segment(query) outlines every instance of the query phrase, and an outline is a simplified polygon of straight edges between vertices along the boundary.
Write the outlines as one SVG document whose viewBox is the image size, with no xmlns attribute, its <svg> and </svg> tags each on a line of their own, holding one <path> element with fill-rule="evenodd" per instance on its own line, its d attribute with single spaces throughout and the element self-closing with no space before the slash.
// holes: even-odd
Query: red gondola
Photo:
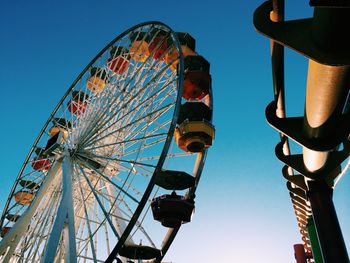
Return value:
<svg viewBox="0 0 350 263">
<path fill-rule="evenodd" d="M 129 62 L 128 57 L 126 54 L 128 53 L 128 51 L 125 47 L 117 46 L 119 47 L 114 47 L 110 52 L 110 57 L 107 64 L 110 69 L 115 73 L 117 74 L 121 74 L 125 73 L 129 66 Z"/>
<path fill-rule="evenodd" d="M 185 67 L 185 72 L 183 92 L 183 97 L 188 100 L 198 100 L 203 99 L 207 95 L 208 95 L 211 84 L 211 77 L 209 73 L 210 64 L 204 57 L 200 56 L 187 56 L 184 61 Z"/>
<path fill-rule="evenodd" d="M 71 101 L 69 101 L 67 105 L 68 107 L 68 111 L 72 113 L 74 115 L 78 116 L 82 114 L 86 111 L 88 95 L 82 92 L 74 91 L 72 93 L 72 97 Z"/>
<path fill-rule="evenodd" d="M 0 236 L 3 238 L 6 236 L 11 229 L 11 227 L 4 227 L 1 229 L 1 233 Z"/>
<path fill-rule="evenodd" d="M 157 59 L 165 60 L 165 56 L 164 55 L 166 51 L 168 46 L 168 42 L 170 42 L 170 39 L 166 36 L 166 32 L 161 30 L 158 32 L 156 32 L 155 31 L 156 37 L 151 41 L 148 48 L 151 55 L 152 54 L 153 58 L 159 60 Z M 156 30 L 158 31 L 158 29 L 154 29 Z"/>
<path fill-rule="evenodd" d="M 32 168 L 37 171 L 48 171 L 51 167 L 51 161 L 47 158 L 42 157 L 38 156 L 36 157 L 34 157 L 31 163 Z"/>
</svg>

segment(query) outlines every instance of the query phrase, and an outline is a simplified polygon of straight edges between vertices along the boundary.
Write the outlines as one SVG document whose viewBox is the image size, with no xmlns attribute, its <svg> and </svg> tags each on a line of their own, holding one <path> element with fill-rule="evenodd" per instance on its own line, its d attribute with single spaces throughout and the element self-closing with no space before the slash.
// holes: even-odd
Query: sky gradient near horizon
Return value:
<svg viewBox="0 0 350 263">
<path fill-rule="evenodd" d="M 58 101 L 78 75 L 94 56 L 114 38 L 128 28 L 145 21 L 162 21 L 175 31 L 188 31 L 196 40 L 197 51 L 211 63 L 214 99 L 214 123 L 216 127 L 216 140 L 209 152 L 197 194 L 195 215 L 192 222 L 183 226 L 166 256 L 166 260 L 175 263 L 219 262 L 230 263 L 290 263 L 294 263 L 293 244 L 301 242 L 296 221 L 284 179 L 281 173 L 282 164 L 275 157 L 274 148 L 279 139 L 278 133 L 266 124 L 264 113 L 265 107 L 273 99 L 269 45 L 269 40 L 256 32 L 252 22 L 253 12 L 263 1 L 237 1 L 219 0 L 210 4 L 203 1 L 111 1 L 107 0 L 97 1 L 29 1 L 19 0 L 3 2 L 0 11 L 0 59 L 2 63 L 0 72 L 1 98 L 0 110 L 2 122 L 0 132 L 2 139 L 1 164 L 0 211 L 3 207 L 20 167 L 35 138 Z M 286 49 L 286 95 L 287 115 L 292 116 L 302 115 L 304 111 L 305 91 L 307 72 L 307 59 Z M 350 188 L 350 179 L 347 173 L 335 191 L 334 198 L 347 247 L 350 247 L 350 212 L 349 200 Z M 286 19 L 311 17 L 312 11 L 306 0 L 286 2 Z"/>
</svg>

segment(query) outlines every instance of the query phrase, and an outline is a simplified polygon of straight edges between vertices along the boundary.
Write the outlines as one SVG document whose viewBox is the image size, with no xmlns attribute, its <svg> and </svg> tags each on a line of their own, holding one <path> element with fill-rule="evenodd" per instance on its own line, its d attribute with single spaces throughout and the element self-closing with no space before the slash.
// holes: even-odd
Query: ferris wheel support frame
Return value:
<svg viewBox="0 0 350 263">
<path fill-rule="evenodd" d="M 72 164 L 69 151 L 65 148 L 62 160 L 62 195 L 58 209 L 57 216 L 53 225 L 51 233 L 44 253 L 43 260 L 44 263 L 50 263 L 54 261 L 61 236 L 63 231 L 63 241 L 65 245 L 65 261 L 71 263 L 77 262 L 76 254 L 76 250 L 75 233 L 73 204 L 72 191 Z"/>
</svg>

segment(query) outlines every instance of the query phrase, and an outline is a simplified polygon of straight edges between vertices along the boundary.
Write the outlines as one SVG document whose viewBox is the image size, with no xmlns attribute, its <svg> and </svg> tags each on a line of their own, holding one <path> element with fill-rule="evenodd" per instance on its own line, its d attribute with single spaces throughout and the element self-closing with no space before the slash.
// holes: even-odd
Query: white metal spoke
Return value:
<svg viewBox="0 0 350 263">
<path fill-rule="evenodd" d="M 96 259 L 95 247 L 93 241 L 93 237 L 90 224 L 89 221 L 90 220 L 89 217 L 85 201 L 84 201 L 85 199 L 83 191 L 81 186 L 81 182 L 79 178 L 78 180 L 79 190 L 80 190 L 82 203 L 83 203 L 84 210 L 86 223 L 87 225 L 89 235 L 89 239 L 94 262 L 96 262 L 97 258 Z"/>
<path fill-rule="evenodd" d="M 81 173 L 85 179 L 93 194 L 101 209 L 105 217 L 109 223 L 110 226 L 113 231 L 113 232 L 116 237 L 120 238 L 108 214 L 101 201 L 97 195 L 95 190 L 90 181 L 86 175 L 82 167 L 80 166 L 79 165 Z"/>
<path fill-rule="evenodd" d="M 93 170 L 97 173 L 106 181 L 111 184 L 120 191 L 124 193 L 126 195 L 132 200 L 136 203 L 140 202 L 139 201 L 128 193 L 120 186 L 119 186 L 105 175 L 90 165 L 82 159 L 81 160 L 83 161 L 84 165 Z"/>
</svg>

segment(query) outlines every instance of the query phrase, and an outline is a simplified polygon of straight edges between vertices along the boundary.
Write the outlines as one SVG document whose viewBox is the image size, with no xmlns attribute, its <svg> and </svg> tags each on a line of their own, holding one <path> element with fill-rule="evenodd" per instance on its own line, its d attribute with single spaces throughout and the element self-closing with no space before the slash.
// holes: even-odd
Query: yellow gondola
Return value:
<svg viewBox="0 0 350 263">
<path fill-rule="evenodd" d="M 103 91 L 105 88 L 108 78 L 106 70 L 102 68 L 93 67 L 90 71 L 90 77 L 87 83 L 87 85 L 88 89 L 95 93 L 99 93 Z"/>
<path fill-rule="evenodd" d="M 207 105 L 202 102 L 195 101 L 191 101 L 185 103 L 181 106 L 177 123 L 178 124 L 175 130 L 174 136 L 177 144 L 179 148 L 186 152 L 201 152 L 211 146 L 215 136 L 215 131 L 214 127 L 210 122 L 212 118 L 212 111 Z"/>
</svg>

